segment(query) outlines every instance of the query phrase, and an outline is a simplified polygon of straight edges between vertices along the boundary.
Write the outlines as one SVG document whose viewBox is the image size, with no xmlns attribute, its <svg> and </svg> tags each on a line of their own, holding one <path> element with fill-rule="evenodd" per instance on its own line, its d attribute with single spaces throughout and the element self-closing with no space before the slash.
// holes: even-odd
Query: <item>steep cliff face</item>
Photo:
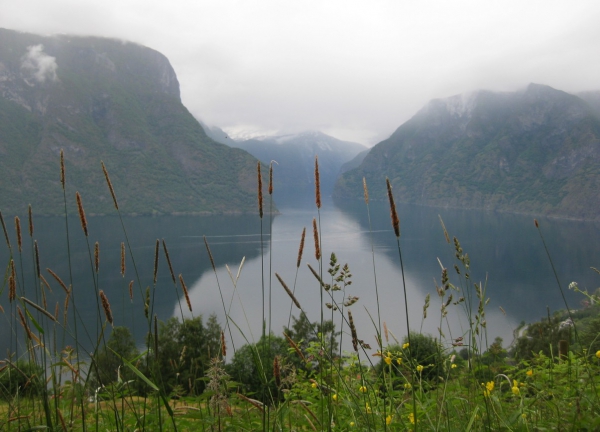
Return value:
<svg viewBox="0 0 600 432">
<path fill-rule="evenodd" d="M 547 214 L 559 216 L 595 219 L 599 217 L 600 203 L 600 120 L 589 104 L 580 98 L 545 86 L 530 84 L 525 91 L 510 93 L 495 93 L 482 91 L 431 102 L 404 124 L 389 138 L 373 148 L 359 167 L 344 174 L 337 183 L 335 193 L 336 198 L 360 197 L 362 193 L 361 183 L 364 175 L 370 185 L 370 196 L 384 198 L 385 176 L 391 179 L 398 200 L 426 205 L 460 207 Z"/>
<path fill-rule="evenodd" d="M 62 191 L 59 184 L 59 152 L 64 149 L 67 171 L 68 198 L 78 189 L 84 198 L 86 210 L 92 213 L 107 213 L 111 211 L 111 199 L 103 180 L 100 160 L 108 167 L 122 207 L 126 213 L 192 213 L 238 211 L 255 211 L 256 160 L 245 152 L 216 143 L 207 136 L 199 124 L 181 103 L 177 77 L 167 58 L 152 49 L 123 41 L 98 38 L 63 36 L 46 37 L 0 29 L 0 209 L 4 212 L 22 212 L 30 202 L 39 214 L 60 214 Z"/>
</svg>

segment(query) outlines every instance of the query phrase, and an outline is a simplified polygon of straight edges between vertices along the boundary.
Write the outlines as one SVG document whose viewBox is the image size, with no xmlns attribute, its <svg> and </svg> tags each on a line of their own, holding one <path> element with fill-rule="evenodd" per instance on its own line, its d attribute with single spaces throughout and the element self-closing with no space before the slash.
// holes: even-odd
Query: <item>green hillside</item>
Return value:
<svg viewBox="0 0 600 432">
<path fill-rule="evenodd" d="M 46 37 L 0 29 L 0 208 L 5 214 L 21 213 L 30 202 L 38 214 L 58 214 L 62 212 L 59 166 L 59 152 L 64 148 L 67 176 L 67 197 L 72 198 L 77 190 L 81 192 L 87 213 L 112 213 L 112 201 L 99 164 L 102 159 L 109 170 L 122 210 L 126 213 L 187 213 L 256 212 L 256 160 L 244 151 L 216 143 L 207 136 L 201 126 L 181 103 L 177 78 L 167 59 L 154 50 L 124 41 L 86 37 L 58 36 Z"/>
<path fill-rule="evenodd" d="M 600 215 L 600 116 L 588 103 L 576 96 L 544 86 L 531 84 L 524 91 L 512 93 L 495 93 L 482 91 L 441 100 L 433 100 L 411 119 L 397 129 L 391 137 L 375 146 L 366 157 L 360 166 L 343 174 L 336 184 L 335 199 L 362 198 L 362 177 L 367 179 L 371 198 L 385 199 L 385 176 L 390 177 L 397 200 L 427 205 L 545 214 L 564 217 L 597 219 Z"/>
</svg>

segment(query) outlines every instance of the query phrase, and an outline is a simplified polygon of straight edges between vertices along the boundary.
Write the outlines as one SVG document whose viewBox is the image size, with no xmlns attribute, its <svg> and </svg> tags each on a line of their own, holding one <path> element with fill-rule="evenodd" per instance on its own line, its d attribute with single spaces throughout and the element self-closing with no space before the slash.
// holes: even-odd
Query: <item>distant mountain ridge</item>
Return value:
<svg viewBox="0 0 600 432">
<path fill-rule="evenodd" d="M 343 164 L 352 159 L 367 148 L 360 144 L 340 140 L 318 131 L 308 131 L 296 134 L 291 134 L 240 141 L 229 140 L 231 145 L 245 150 L 266 164 L 274 160 L 274 196 L 278 202 L 302 197 L 307 198 L 314 198 L 314 166 L 315 156 L 318 156 L 320 177 L 321 192 L 323 196 L 330 196 L 337 177 Z"/>
<path fill-rule="evenodd" d="M 59 182 L 59 151 L 64 148 L 67 177 L 67 194 L 70 212 L 75 210 L 73 199 L 76 189 L 83 196 L 86 212 L 100 214 L 115 211 L 99 164 L 102 159 L 109 171 L 123 212 L 140 214 L 177 213 L 256 212 L 256 159 L 245 152 L 219 144 L 208 137 L 200 125 L 182 104 L 177 77 L 167 58 L 153 49 L 124 41 L 92 37 L 54 36 L 48 37 L 0 29 L 0 208 L 5 214 L 24 212 L 30 202 L 37 214 L 62 214 L 62 191 Z"/>
<path fill-rule="evenodd" d="M 361 198 L 363 194 L 362 179 L 366 177 L 371 198 L 385 199 L 385 176 L 390 177 L 396 200 L 427 205 L 544 214 L 555 216 L 588 219 L 600 219 L 600 116 L 594 105 L 579 97 L 543 85 L 531 84 L 524 91 L 508 93 L 482 91 L 431 101 L 387 139 L 373 147 L 359 166 L 343 174 L 337 182 L 334 194 L 335 199 Z M 586 98 L 591 102 L 595 101 L 597 94 L 593 92 Z"/>
</svg>

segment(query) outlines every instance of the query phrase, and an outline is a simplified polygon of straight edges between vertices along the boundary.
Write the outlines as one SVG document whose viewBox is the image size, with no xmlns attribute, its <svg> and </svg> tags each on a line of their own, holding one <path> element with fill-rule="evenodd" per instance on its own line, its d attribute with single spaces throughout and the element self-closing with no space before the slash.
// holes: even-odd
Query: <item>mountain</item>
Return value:
<svg viewBox="0 0 600 432">
<path fill-rule="evenodd" d="M 253 139 L 237 142 L 231 140 L 230 145 L 238 147 L 245 150 L 266 164 L 273 162 L 274 178 L 274 196 L 278 203 L 291 200 L 296 201 L 302 198 L 312 199 L 314 195 L 314 170 L 315 156 L 318 156 L 321 191 L 323 196 L 331 195 L 335 181 L 343 164 L 352 159 L 367 148 L 360 144 L 339 140 L 320 132 L 311 131 L 303 133 Z"/>
<path fill-rule="evenodd" d="M 59 214 L 63 212 L 59 168 L 59 152 L 64 148 L 69 212 L 76 211 L 73 203 L 76 190 L 81 193 L 86 212 L 101 214 L 115 211 L 100 165 L 102 159 L 108 169 L 122 212 L 143 214 L 178 213 L 256 212 L 256 160 L 246 152 L 217 143 L 208 137 L 200 125 L 181 103 L 179 85 L 175 72 L 165 56 L 149 48 L 125 41 L 91 37 L 56 36 L 48 37 L 0 29 L 0 208 L 5 214 L 22 213 L 30 202 L 37 214 Z"/>
<path fill-rule="evenodd" d="M 360 166 L 343 174 L 337 182 L 334 195 L 336 199 L 363 198 L 362 178 L 366 178 L 371 198 L 385 199 L 385 176 L 390 178 L 396 200 L 434 206 L 456 207 L 543 214 L 564 217 L 595 219 L 600 218 L 600 117 L 591 105 L 579 97 L 543 85 L 531 84 L 524 90 L 510 93 L 497 93 L 482 91 L 431 101 L 414 116 L 395 131 L 391 137 L 372 148 Z"/>
</svg>

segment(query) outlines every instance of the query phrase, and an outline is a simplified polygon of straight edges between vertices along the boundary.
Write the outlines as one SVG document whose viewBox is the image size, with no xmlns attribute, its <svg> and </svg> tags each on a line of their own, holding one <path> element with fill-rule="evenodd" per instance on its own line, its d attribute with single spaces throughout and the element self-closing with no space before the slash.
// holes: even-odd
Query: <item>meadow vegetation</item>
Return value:
<svg viewBox="0 0 600 432">
<path fill-rule="evenodd" d="M 346 295 L 346 288 L 353 283 L 351 269 L 334 254 L 321 256 L 319 162 L 315 159 L 316 207 L 312 236 L 315 243 L 316 268 L 308 265 L 321 292 L 321 316 L 309 317 L 294 295 L 296 282 L 288 284 L 268 265 L 264 266 L 277 277 L 272 287 L 266 282 L 255 288 L 263 297 L 263 330 L 258 342 L 247 339 L 247 330 L 227 316 L 226 323 L 219 323 L 215 316 L 186 318 L 183 309 L 192 309 L 183 275 L 174 275 L 166 243 L 156 242 L 153 287 L 140 286 L 131 246 L 126 239 L 121 248 L 122 274 L 126 255 L 134 262 L 134 279 L 128 290 L 139 290 L 145 306 L 128 312 L 145 315 L 148 334 L 143 348 L 136 345 L 129 328 L 114 326 L 110 302 L 97 283 L 100 244 L 88 245 L 99 326 L 91 356 L 83 349 L 87 332 L 77 310 L 78 287 L 73 286 L 69 274 L 59 275 L 41 265 L 34 230 L 31 206 L 27 222 L 15 217 L 15 243 L 8 234 L 10 227 L 0 213 L 3 232 L 10 259 L 4 264 L 1 311 L 12 331 L 10 350 L 0 364 L 0 430 L 30 430 L 70 431 L 245 430 L 426 430 L 459 431 L 482 430 L 531 431 L 554 430 L 600 430 L 600 325 L 598 295 L 581 291 L 575 282 L 568 287 L 581 293 L 587 304 L 583 310 L 558 312 L 537 323 L 516 330 L 518 338 L 506 349 L 501 339 L 487 341 L 486 286 L 471 279 L 471 259 L 456 237 L 452 238 L 440 218 L 440 235 L 444 235 L 454 262 L 444 267 L 441 262 L 435 297 L 426 296 L 422 318 L 439 321 L 438 334 L 422 334 L 417 323 L 406 321 L 406 333 L 395 335 L 377 309 L 369 312 L 372 328 L 355 328 L 352 314 L 360 304 L 360 298 Z M 153 311 L 159 254 L 166 258 L 182 317 L 159 321 Z M 283 289 L 290 295 L 290 320 L 281 334 L 271 329 L 270 289 Z M 36 284 L 33 299 L 25 296 L 22 243 L 28 234 L 33 247 L 33 280 Z M 397 242 L 399 267 L 403 273 L 400 223 L 389 181 L 387 187 L 393 233 Z M 379 298 L 375 276 L 372 291 L 362 294 L 397 303 L 401 312 L 421 305 L 407 305 L 404 278 L 399 282 L 397 299 Z M 263 207 L 263 187 L 258 164 L 258 213 L 261 233 L 270 228 L 269 211 Z M 45 292 L 51 288 L 65 291 L 65 304 L 46 305 Z M 451 328 L 447 317 L 450 310 L 462 313 L 466 324 L 462 329 Z M 118 216 L 121 212 L 108 172 L 102 163 L 103 173 Z M 79 217 L 86 239 L 89 231 L 81 198 L 77 193 Z M 65 168 L 61 151 L 60 174 L 65 211 L 67 207 Z M 306 231 L 301 236 L 296 269 L 301 270 L 305 240 Z M 58 335 L 64 331 L 75 340 L 74 346 L 62 346 Z M 233 332 L 239 332 L 248 343 L 234 348 L 231 342 Z M 364 181 L 365 212 L 369 211 L 368 187 Z M 205 241 L 213 269 L 219 264 Z M 546 248 L 538 221 L 531 225 L 541 233 L 540 247 Z M 65 215 L 65 237 L 73 229 Z M 272 168 L 266 193 L 272 197 Z M 562 295 L 563 289 L 557 276 L 556 295 Z M 234 286 L 240 277 L 241 265 L 236 276 L 230 272 Z M 352 351 L 342 350 L 350 341 Z"/>
</svg>

